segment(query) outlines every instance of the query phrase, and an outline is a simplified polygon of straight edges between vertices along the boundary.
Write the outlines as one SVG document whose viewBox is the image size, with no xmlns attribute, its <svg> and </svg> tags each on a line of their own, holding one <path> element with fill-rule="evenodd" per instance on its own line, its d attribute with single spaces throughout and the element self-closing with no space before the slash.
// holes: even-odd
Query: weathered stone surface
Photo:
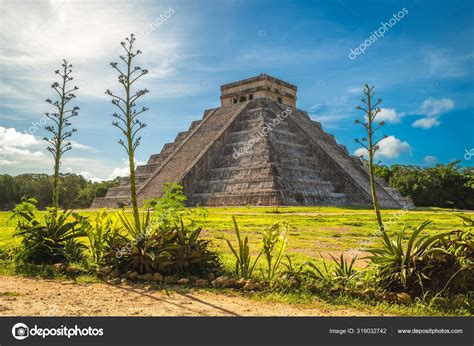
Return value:
<svg viewBox="0 0 474 346">
<path fill-rule="evenodd" d="M 329 205 L 334 206 L 371 205 L 371 194 L 367 167 L 357 158 L 350 155 L 345 147 L 337 143 L 333 136 L 324 132 L 320 124 L 311 120 L 307 113 L 296 108 L 296 88 L 290 84 L 265 75 L 223 86 L 222 107 L 205 111 L 202 120 L 193 122 L 188 131 L 179 133 L 174 142 L 165 145 L 160 154 L 152 155 L 147 164 L 136 168 L 138 199 L 140 203 L 149 198 L 161 196 L 166 182 L 174 181 L 183 185 L 190 205 L 224 206 L 251 205 Z M 116 207 L 129 204 L 129 178 L 124 178 L 120 186 L 109 190 L 105 198 L 95 198 L 92 207 Z M 381 181 L 376 181 L 380 205 L 387 208 L 413 208 L 413 203 Z M 262 92 L 254 92 L 250 101 L 249 90 L 258 86 Z M 280 100 L 281 92 L 288 97 Z"/>
</svg>

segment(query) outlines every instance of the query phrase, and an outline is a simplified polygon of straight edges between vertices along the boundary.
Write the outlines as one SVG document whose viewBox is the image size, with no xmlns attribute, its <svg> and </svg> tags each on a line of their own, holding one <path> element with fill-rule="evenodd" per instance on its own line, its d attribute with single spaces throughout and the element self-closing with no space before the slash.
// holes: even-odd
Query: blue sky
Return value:
<svg viewBox="0 0 474 346">
<path fill-rule="evenodd" d="M 164 144 L 173 140 L 177 133 L 187 129 L 192 121 L 201 118 L 204 110 L 219 106 L 219 85 L 265 73 L 298 85 L 298 108 L 305 110 L 353 153 L 361 154 L 353 138 L 363 136 L 362 128 L 353 124 L 359 113 L 354 109 L 362 96 L 362 88 L 365 82 L 375 86 L 376 97 L 382 98 L 382 116 L 387 124 L 384 131 L 389 137 L 382 146 L 379 157 L 383 164 L 401 163 L 427 165 L 459 159 L 465 167 L 473 164 L 464 158 L 465 150 L 473 148 L 474 30 L 472 1 L 294 1 L 87 1 L 26 1 L 0 0 L 0 173 L 52 172 L 52 159 L 45 150 L 42 115 L 50 109 L 43 99 L 55 97 L 51 85 L 62 58 L 68 58 L 74 66 L 73 76 L 80 89 L 74 104 L 82 108 L 73 125 L 79 130 L 73 137 L 73 150 L 66 153 L 62 162 L 62 171 L 80 173 L 91 179 L 105 179 L 124 174 L 127 170 L 123 148 L 117 144 L 119 131 L 111 126 L 113 107 L 104 90 L 119 90 L 115 74 L 108 62 L 114 61 L 121 40 L 132 32 L 140 36 L 138 46 L 143 52 L 137 63 L 151 72 L 144 77 L 142 85 L 151 91 L 139 104 L 151 108 L 142 118 L 147 124 L 136 160 L 145 163 L 150 154 L 159 152 Z M 368 40 L 371 34 L 404 9 L 406 13 L 366 48 L 364 53 L 351 60 L 349 53 Z M 150 23 L 160 23 L 151 29 Z"/>
</svg>

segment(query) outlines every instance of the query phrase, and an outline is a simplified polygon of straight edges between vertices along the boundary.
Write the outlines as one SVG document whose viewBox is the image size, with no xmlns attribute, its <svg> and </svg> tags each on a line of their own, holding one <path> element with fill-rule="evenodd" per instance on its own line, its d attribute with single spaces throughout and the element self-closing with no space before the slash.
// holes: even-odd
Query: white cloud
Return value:
<svg viewBox="0 0 474 346">
<path fill-rule="evenodd" d="M 89 180 L 94 183 L 104 181 L 101 178 L 95 177 L 92 173 L 85 171 L 78 173 L 81 175 L 86 179 Z"/>
<path fill-rule="evenodd" d="M 401 153 L 409 153 L 411 149 L 409 144 L 405 141 L 402 142 L 401 140 L 393 136 L 389 136 L 384 139 L 380 141 L 378 145 L 379 147 L 375 154 L 375 158 L 382 158 L 393 159 L 399 157 Z M 354 155 L 359 156 L 363 156 L 367 157 L 369 152 L 364 148 L 358 148 L 354 153 Z"/>
<path fill-rule="evenodd" d="M 421 110 L 423 114 L 430 117 L 432 116 L 436 116 L 442 113 L 444 113 L 454 108 L 454 103 L 452 99 L 446 98 L 440 99 L 428 98 L 428 99 L 424 101 L 422 105 Z"/>
<path fill-rule="evenodd" d="M 423 118 L 419 119 L 412 123 L 413 128 L 414 127 L 417 127 L 425 129 L 428 129 L 440 125 L 440 121 L 435 117 L 425 117 L 427 118 Z"/>
<path fill-rule="evenodd" d="M 403 113 L 399 113 L 393 108 L 381 108 L 381 110 L 377 115 L 376 120 L 377 122 L 381 121 L 385 121 L 387 123 L 391 123 L 395 124 L 400 122 L 401 118 L 404 114 Z"/>
<path fill-rule="evenodd" d="M 6 128 L 0 126 L 0 166 L 11 166 L 19 163 L 25 160 L 36 161 L 43 158 L 45 156 L 43 152 L 38 150 L 32 149 L 30 148 L 40 145 L 41 143 L 36 137 L 30 134 L 18 132 L 15 128 Z"/>
<path fill-rule="evenodd" d="M 19 147 L 28 147 L 37 145 L 41 143 L 36 137 L 30 134 L 18 132 L 15 128 L 6 128 L 0 126 L 0 147 L 12 146 Z"/>
<path fill-rule="evenodd" d="M 421 109 L 421 113 L 426 116 L 419 119 L 412 123 L 412 127 L 417 127 L 427 129 L 440 125 L 441 123 L 439 119 L 442 114 L 447 112 L 454 108 L 455 105 L 453 100 L 448 98 L 439 99 L 429 98 L 422 103 Z"/>
<path fill-rule="evenodd" d="M 432 165 L 437 163 L 438 161 L 437 157 L 431 155 L 427 155 L 429 156 L 424 157 L 423 162 L 428 165 Z"/>
<path fill-rule="evenodd" d="M 115 168 L 114 169 L 109 179 L 113 179 L 117 177 L 124 177 L 129 176 L 130 172 L 128 161 L 128 159 L 122 159 L 124 166 Z M 146 163 L 142 161 L 141 161 L 135 160 L 135 167 L 139 165 L 142 165 Z"/>
</svg>

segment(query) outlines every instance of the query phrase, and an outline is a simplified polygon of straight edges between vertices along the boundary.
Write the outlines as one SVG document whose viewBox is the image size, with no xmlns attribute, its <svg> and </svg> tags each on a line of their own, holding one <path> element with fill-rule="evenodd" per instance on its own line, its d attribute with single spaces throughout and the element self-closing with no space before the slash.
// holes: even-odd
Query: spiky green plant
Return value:
<svg viewBox="0 0 474 346">
<path fill-rule="evenodd" d="M 107 250 L 107 245 L 112 235 L 118 231 L 117 223 L 118 223 L 119 218 L 114 218 L 108 215 L 106 210 L 102 208 L 96 216 L 93 223 L 90 223 L 84 216 L 80 220 L 87 235 L 89 241 L 92 258 L 95 264 L 102 264 L 104 256 Z"/>
<path fill-rule="evenodd" d="M 235 233 L 237 238 L 238 246 L 238 252 L 229 240 L 225 240 L 236 259 L 235 270 L 235 274 L 246 279 L 252 276 L 253 271 L 257 262 L 262 254 L 261 251 L 256 258 L 252 263 L 248 242 L 248 236 L 245 236 L 244 240 L 241 239 L 240 231 L 235 217 L 232 217 L 233 220 Z"/>
<path fill-rule="evenodd" d="M 412 291 L 416 287 L 423 287 L 423 280 L 430 280 L 430 278 L 423 272 L 431 255 L 438 253 L 446 253 L 446 250 L 441 247 L 437 246 L 439 240 L 446 236 L 447 232 L 429 236 L 419 234 L 432 222 L 427 220 L 415 229 L 409 238 L 405 247 L 403 244 L 403 240 L 405 233 L 403 229 L 398 233 L 396 239 L 392 239 L 385 231 L 379 232 L 382 236 L 382 247 L 367 250 L 371 255 L 369 258 L 378 271 L 378 277 L 379 281 L 385 288 L 395 290 L 411 289 Z"/>
<path fill-rule="evenodd" d="M 265 268 L 262 272 L 263 276 L 269 281 L 273 280 L 280 265 L 285 250 L 287 246 L 287 242 L 288 224 L 277 222 L 270 226 L 263 229 L 261 249 L 267 264 Z"/>
<path fill-rule="evenodd" d="M 82 252 L 85 247 L 82 243 L 78 242 L 77 239 L 86 235 L 83 229 L 78 215 L 72 211 L 63 210 L 59 212 L 56 208 L 49 208 L 43 218 L 37 217 L 36 212 L 35 199 L 22 199 L 22 203 L 16 206 L 11 217 L 17 220 L 16 235 L 22 238 L 18 259 L 26 263 L 45 264 L 64 262 L 68 262 L 79 260 L 82 256 Z"/>
</svg>

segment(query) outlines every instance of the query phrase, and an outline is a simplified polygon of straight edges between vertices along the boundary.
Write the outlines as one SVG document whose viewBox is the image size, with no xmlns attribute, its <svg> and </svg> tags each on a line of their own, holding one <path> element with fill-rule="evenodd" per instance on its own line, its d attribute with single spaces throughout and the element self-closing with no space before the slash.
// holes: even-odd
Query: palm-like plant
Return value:
<svg viewBox="0 0 474 346">
<path fill-rule="evenodd" d="M 388 289 L 404 289 L 408 287 L 415 288 L 412 286 L 422 285 L 423 281 L 431 279 L 423 273 L 424 267 L 423 261 L 427 260 L 429 256 L 438 253 L 446 253 L 445 249 L 435 246 L 440 239 L 446 236 L 447 232 L 430 236 L 426 235 L 420 236 L 421 233 L 432 221 L 425 221 L 412 233 L 405 247 L 403 246 L 404 230 L 400 231 L 395 239 L 391 239 L 387 232 L 382 231 L 382 247 L 374 249 L 367 250 L 371 255 L 369 257 L 373 265 L 378 269 L 380 282 Z"/>
<path fill-rule="evenodd" d="M 69 262 L 80 258 L 85 245 L 77 241 L 77 238 L 86 236 L 81 223 L 77 214 L 72 211 L 64 210 L 58 213 L 57 208 L 49 208 L 43 219 L 37 218 L 36 213 L 36 207 L 33 199 L 27 200 L 23 198 L 23 202 L 18 205 L 14 210 L 13 216 L 17 221 L 16 235 L 23 237 L 19 255 L 19 259 L 25 262 L 37 264 L 50 263 Z"/>
<path fill-rule="evenodd" d="M 243 242 L 240 235 L 240 231 L 235 217 L 232 217 L 234 225 L 234 228 L 238 243 L 238 252 L 229 240 L 226 240 L 229 247 L 234 255 L 236 259 L 235 270 L 236 275 L 242 277 L 246 279 L 251 277 L 256 264 L 262 253 L 261 251 L 256 258 L 252 264 L 251 257 L 248 242 L 248 236 L 245 237 Z"/>
</svg>

